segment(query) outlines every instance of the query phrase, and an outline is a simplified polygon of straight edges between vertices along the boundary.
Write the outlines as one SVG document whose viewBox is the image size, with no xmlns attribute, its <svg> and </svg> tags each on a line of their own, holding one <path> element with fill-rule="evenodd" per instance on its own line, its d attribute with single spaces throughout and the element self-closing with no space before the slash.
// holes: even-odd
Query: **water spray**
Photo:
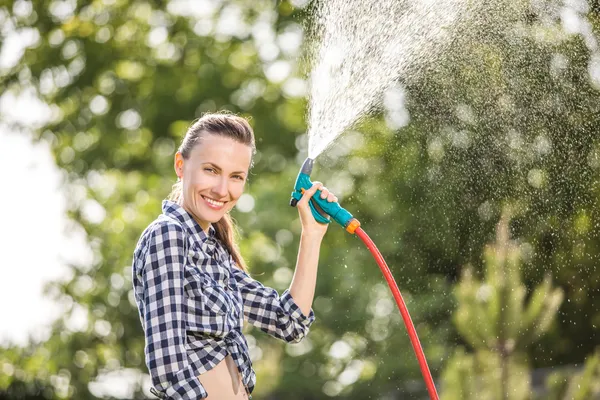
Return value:
<svg viewBox="0 0 600 400">
<path fill-rule="evenodd" d="M 397 285 L 383 257 L 373 242 L 360 226 L 360 222 L 336 202 L 330 202 L 320 197 L 322 191 L 318 190 L 309 202 L 313 216 L 318 222 L 326 224 L 330 223 L 332 219 L 343 227 L 349 234 L 356 234 L 365 244 L 377 262 L 389 286 L 400 312 L 408 332 L 409 337 L 418 361 L 431 400 L 438 400 L 439 398 L 421 345 L 413 323 L 405 303 Z M 291 195 L 290 205 L 295 207 L 305 191 L 311 188 L 313 184 L 310 179 L 314 162 L 312 158 L 307 158 L 301 168 L 295 183 L 294 190 Z"/>
</svg>

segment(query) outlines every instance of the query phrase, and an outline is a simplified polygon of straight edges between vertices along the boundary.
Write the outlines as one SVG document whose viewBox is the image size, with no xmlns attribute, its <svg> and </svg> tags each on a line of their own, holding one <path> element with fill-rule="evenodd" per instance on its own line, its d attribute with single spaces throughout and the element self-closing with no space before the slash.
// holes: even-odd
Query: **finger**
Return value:
<svg viewBox="0 0 600 400">
<path fill-rule="evenodd" d="M 326 199 L 328 196 L 330 192 L 329 191 L 326 187 L 324 187 L 321 189 L 321 193 L 320 198 L 322 199 Z"/>
<path fill-rule="evenodd" d="M 315 194 L 315 192 L 323 187 L 321 182 L 313 182 L 313 185 L 309 189 L 304 192 L 301 199 L 298 203 L 307 204 L 309 199 Z"/>
<path fill-rule="evenodd" d="M 329 195 L 327 197 L 327 201 L 330 202 L 337 202 L 337 198 L 333 193 L 329 193 Z"/>
<path fill-rule="evenodd" d="M 328 219 L 330 218 L 328 214 L 320 207 L 318 203 L 314 202 L 316 203 L 313 204 L 318 213 L 322 216 Z"/>
</svg>

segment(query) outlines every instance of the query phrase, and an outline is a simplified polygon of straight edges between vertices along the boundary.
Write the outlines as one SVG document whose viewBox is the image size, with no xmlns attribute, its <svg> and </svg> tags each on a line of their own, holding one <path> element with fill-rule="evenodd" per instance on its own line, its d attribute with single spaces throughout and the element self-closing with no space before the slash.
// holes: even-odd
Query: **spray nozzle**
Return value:
<svg viewBox="0 0 600 400">
<path fill-rule="evenodd" d="M 309 202 L 310 207 L 314 217 L 318 222 L 327 224 L 331 221 L 328 216 L 338 223 L 350 233 L 354 233 L 356 229 L 360 226 L 360 222 L 356 219 L 346 210 L 340 206 L 338 202 L 329 202 L 325 199 L 320 198 L 321 192 L 319 189 Z M 314 163 L 314 159 L 308 158 L 304 161 L 295 183 L 294 190 L 291 195 L 290 205 L 295 207 L 305 191 L 312 187 L 312 183 L 310 176 Z"/>
<path fill-rule="evenodd" d="M 314 160 L 310 158 L 307 158 L 304 162 L 301 168 L 301 172 L 309 176 L 312 172 L 313 167 L 314 163 Z"/>
</svg>

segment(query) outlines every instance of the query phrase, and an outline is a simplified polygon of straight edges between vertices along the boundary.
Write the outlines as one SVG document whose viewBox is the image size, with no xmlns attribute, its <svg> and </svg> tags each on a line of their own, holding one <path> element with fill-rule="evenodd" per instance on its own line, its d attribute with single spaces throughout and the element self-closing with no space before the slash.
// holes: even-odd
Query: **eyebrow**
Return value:
<svg viewBox="0 0 600 400">
<path fill-rule="evenodd" d="M 222 169 L 222 168 L 215 164 L 211 162 L 206 162 L 202 164 L 206 165 L 207 164 L 212 166 L 219 170 L 220 172 Z M 234 174 L 247 174 L 247 172 L 245 171 L 235 171 L 231 173 Z"/>
</svg>

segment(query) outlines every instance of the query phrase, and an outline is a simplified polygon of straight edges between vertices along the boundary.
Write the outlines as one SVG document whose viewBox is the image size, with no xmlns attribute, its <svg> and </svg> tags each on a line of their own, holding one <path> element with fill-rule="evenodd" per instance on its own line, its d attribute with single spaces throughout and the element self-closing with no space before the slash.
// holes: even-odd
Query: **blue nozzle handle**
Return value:
<svg viewBox="0 0 600 400">
<path fill-rule="evenodd" d="M 340 206 L 338 202 L 328 202 L 327 199 L 321 199 L 321 190 L 318 190 L 309 202 L 312 213 L 314 217 L 318 222 L 328 224 L 331 220 L 326 216 L 328 215 L 345 229 L 353 218 L 349 212 Z M 303 164 L 295 183 L 294 190 L 291 194 L 292 198 L 290 203 L 293 207 L 301 199 L 304 191 L 312 187 L 313 183 L 310 179 L 310 175 L 312 171 L 314 160 L 307 158 Z"/>
</svg>

